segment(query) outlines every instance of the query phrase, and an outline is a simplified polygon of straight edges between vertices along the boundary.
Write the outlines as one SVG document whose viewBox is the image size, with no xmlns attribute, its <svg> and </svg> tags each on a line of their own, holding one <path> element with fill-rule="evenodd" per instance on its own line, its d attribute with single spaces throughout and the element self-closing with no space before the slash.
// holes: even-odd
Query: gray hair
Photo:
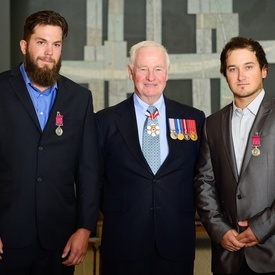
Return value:
<svg viewBox="0 0 275 275">
<path fill-rule="evenodd" d="M 129 63 L 128 64 L 131 69 L 133 69 L 135 61 L 136 56 L 136 52 L 140 49 L 146 47 L 156 47 L 162 50 L 164 53 L 166 57 L 166 59 L 167 69 L 170 65 L 170 59 L 167 51 L 165 47 L 162 45 L 154 41 L 152 41 L 146 40 L 148 41 L 143 41 L 136 44 L 132 46 L 129 53 L 130 55 L 129 59 Z"/>
</svg>

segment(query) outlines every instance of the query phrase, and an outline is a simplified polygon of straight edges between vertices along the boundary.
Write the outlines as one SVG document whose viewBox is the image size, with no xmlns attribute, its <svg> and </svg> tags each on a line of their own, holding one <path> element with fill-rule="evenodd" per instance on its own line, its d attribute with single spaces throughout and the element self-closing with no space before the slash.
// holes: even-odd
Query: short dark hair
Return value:
<svg viewBox="0 0 275 275">
<path fill-rule="evenodd" d="M 34 33 L 34 29 L 39 25 L 46 26 L 46 25 L 57 26 L 61 27 L 62 31 L 62 39 L 63 39 L 67 36 L 68 32 L 68 24 L 65 18 L 63 17 L 58 13 L 54 11 L 48 10 L 42 10 L 44 11 L 39 11 L 33 14 L 26 18 L 24 26 L 24 30 L 23 39 L 27 41 L 29 40 L 30 36 Z"/>
<path fill-rule="evenodd" d="M 228 53 L 234 50 L 239 49 L 247 49 L 253 52 L 255 52 L 256 57 L 259 63 L 261 69 L 265 67 L 268 71 L 268 62 L 266 58 L 266 55 L 260 43 L 250 38 L 250 39 L 244 37 L 238 36 L 239 37 L 234 37 L 226 44 L 221 53 L 220 58 L 220 63 L 221 61 L 220 67 L 220 71 L 225 77 L 226 75 L 226 60 L 228 56 Z"/>
</svg>

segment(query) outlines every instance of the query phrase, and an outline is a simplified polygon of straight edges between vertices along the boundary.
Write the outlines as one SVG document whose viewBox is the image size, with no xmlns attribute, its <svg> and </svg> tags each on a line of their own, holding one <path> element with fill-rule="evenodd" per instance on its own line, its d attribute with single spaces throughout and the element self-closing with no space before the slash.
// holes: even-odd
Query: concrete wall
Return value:
<svg viewBox="0 0 275 275">
<path fill-rule="evenodd" d="M 143 0 L 138 1 L 133 0 L 46 0 L 1 0 L 0 6 L 1 40 L 0 46 L 1 52 L 0 71 L 16 65 L 23 59 L 19 47 L 19 40 L 21 39 L 24 19 L 31 13 L 43 9 L 53 9 L 59 12 L 69 21 L 69 35 L 64 43 L 62 68 L 61 73 L 86 86 L 92 90 L 94 97 L 95 111 L 107 106 L 116 104 L 133 92 L 133 85 L 128 79 L 126 68 L 129 49 L 133 44 L 146 39 L 156 40 L 167 47 L 171 59 L 171 70 L 165 94 L 177 101 L 191 105 L 203 110 L 207 115 L 219 109 L 232 100 L 232 96 L 223 77 L 219 74 L 219 55 L 224 45 L 232 36 L 241 35 L 251 37 L 260 41 L 265 48 L 270 65 L 269 75 L 265 81 L 265 87 L 268 92 L 275 95 L 274 83 L 275 43 L 275 33 L 273 29 L 275 18 L 273 14 L 275 9 L 275 0 L 269 0 Z"/>
</svg>

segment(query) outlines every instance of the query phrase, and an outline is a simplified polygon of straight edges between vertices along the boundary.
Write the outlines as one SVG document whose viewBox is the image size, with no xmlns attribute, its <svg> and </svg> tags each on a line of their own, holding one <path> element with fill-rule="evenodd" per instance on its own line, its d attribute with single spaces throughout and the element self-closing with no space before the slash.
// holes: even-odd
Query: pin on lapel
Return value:
<svg viewBox="0 0 275 275">
<path fill-rule="evenodd" d="M 57 136 L 61 136 L 63 133 L 63 129 L 60 127 L 63 126 L 63 115 L 60 114 L 60 112 L 57 112 L 55 120 L 56 124 L 56 126 L 58 126 L 55 131 Z"/>
<path fill-rule="evenodd" d="M 261 149 L 257 148 L 261 146 L 261 142 L 260 137 L 258 131 L 257 133 L 256 131 L 254 136 L 252 136 L 252 145 L 254 148 L 252 150 L 252 155 L 255 156 L 259 156 L 260 154 L 260 150 Z"/>
</svg>

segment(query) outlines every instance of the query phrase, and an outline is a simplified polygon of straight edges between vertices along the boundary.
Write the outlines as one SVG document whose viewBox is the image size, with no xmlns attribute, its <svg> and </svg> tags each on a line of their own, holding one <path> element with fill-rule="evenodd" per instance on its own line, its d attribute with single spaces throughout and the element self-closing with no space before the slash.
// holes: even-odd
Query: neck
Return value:
<svg viewBox="0 0 275 275">
<path fill-rule="evenodd" d="M 243 97 L 235 95 L 234 96 L 234 100 L 236 107 L 237 107 L 243 110 L 245 108 L 259 95 L 262 90 L 262 89 L 258 91 L 259 92 L 253 94 L 249 96 L 241 96 Z"/>
<path fill-rule="evenodd" d="M 159 100 L 160 96 L 151 97 L 141 96 L 137 94 L 138 97 L 144 102 L 150 106 L 151 105 L 153 105 Z"/>
</svg>

